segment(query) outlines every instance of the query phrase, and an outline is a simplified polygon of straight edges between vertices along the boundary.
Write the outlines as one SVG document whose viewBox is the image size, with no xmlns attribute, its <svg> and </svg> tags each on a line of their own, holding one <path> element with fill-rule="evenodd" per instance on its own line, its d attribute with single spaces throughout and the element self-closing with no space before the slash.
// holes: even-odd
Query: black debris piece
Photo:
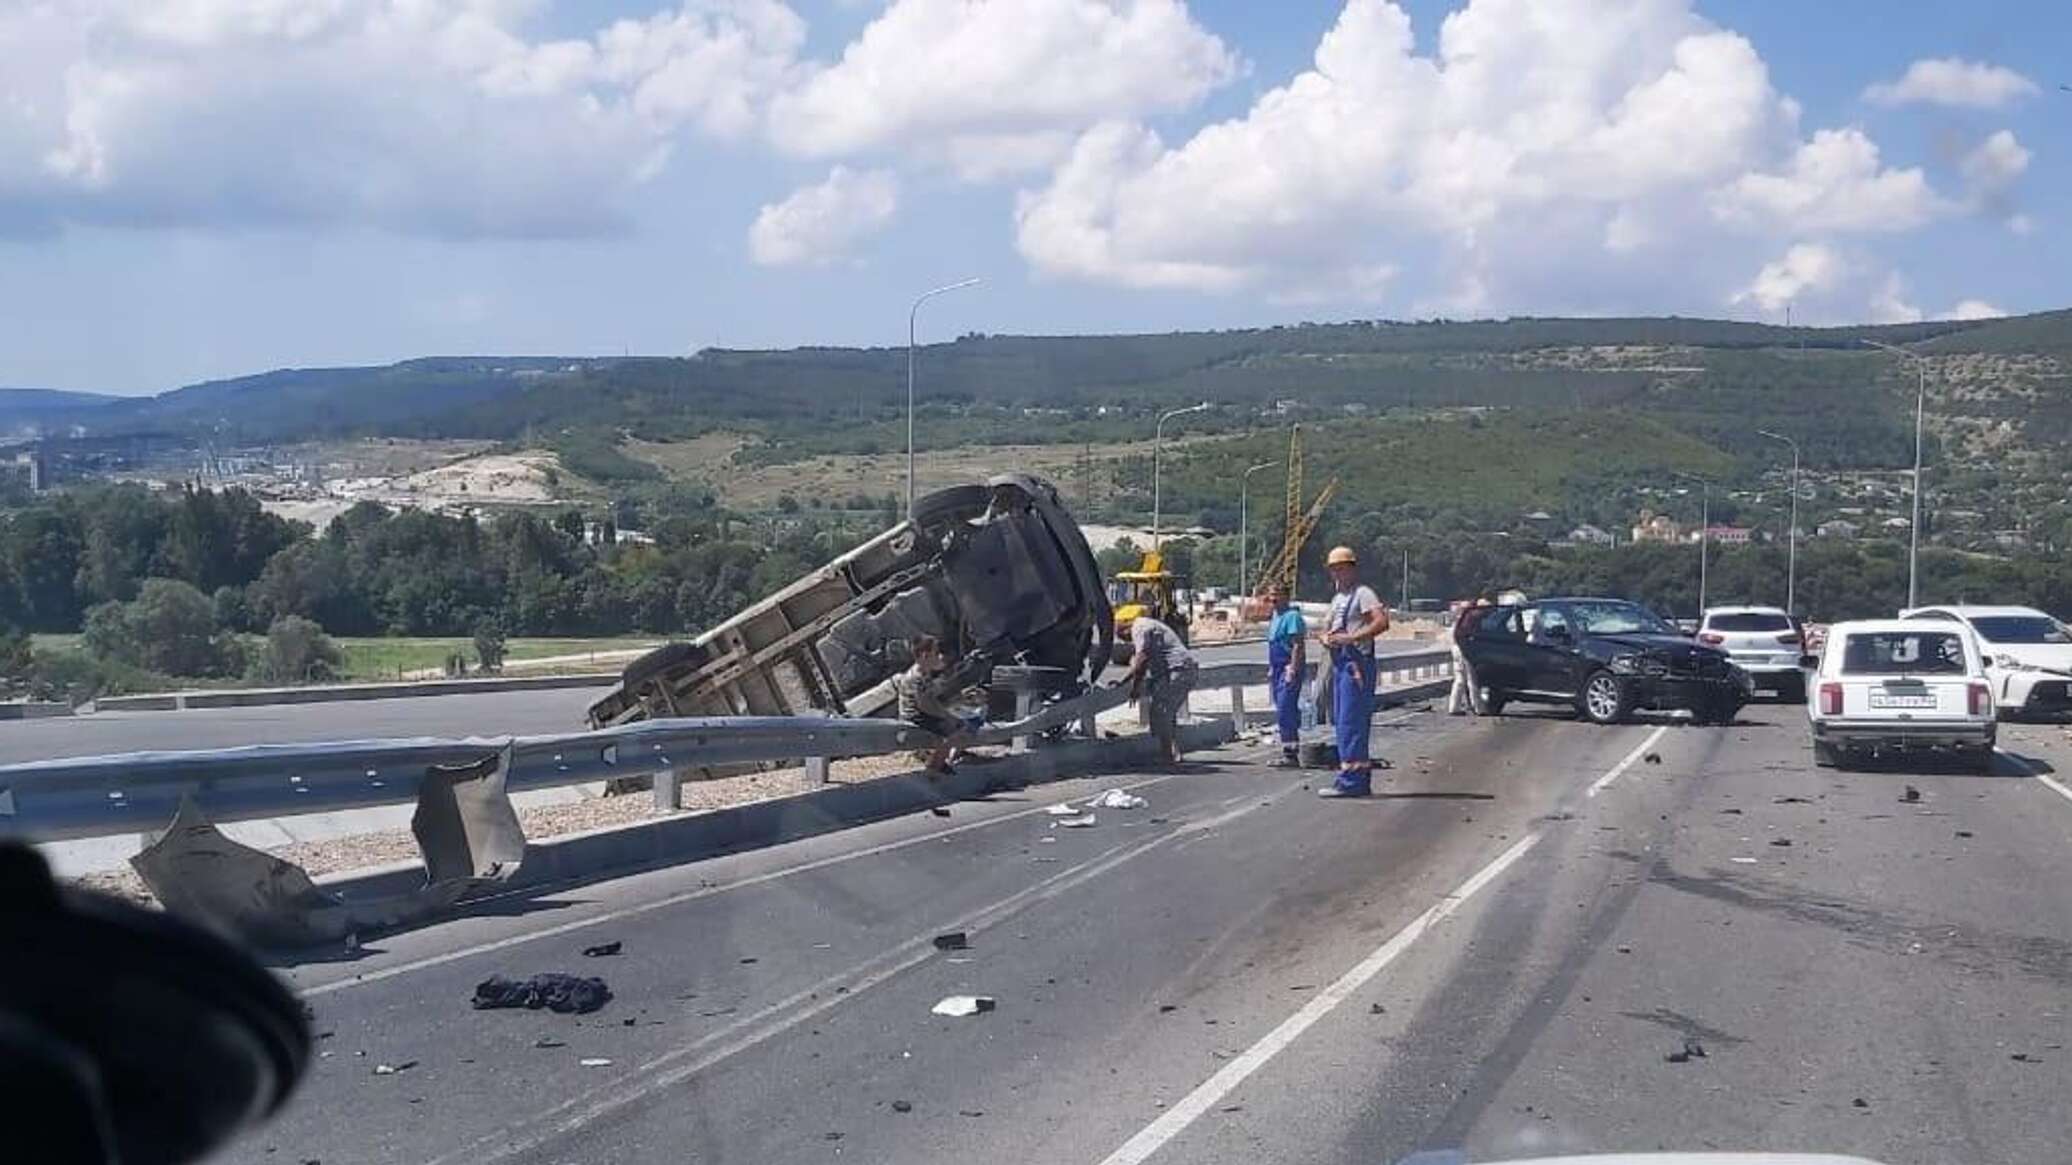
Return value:
<svg viewBox="0 0 2072 1165">
<path fill-rule="evenodd" d="M 2029 1054 L 2025 1053 L 2010 1053 L 2010 1060 L 2018 1062 L 2030 1062 L 2031 1058 Z"/>
<path fill-rule="evenodd" d="M 1920 791 L 1914 786 L 1907 784 L 1899 801 L 1906 803 L 1918 803 L 1921 799 Z"/>
<path fill-rule="evenodd" d="M 1863 1098 L 1859 1097 L 1852 1100 L 1852 1107 L 1860 1109 L 1865 1109 L 1869 1108 L 1869 1103 Z"/>
<path fill-rule="evenodd" d="M 1707 1052 L 1700 1041 L 1694 1038 L 1685 1038 L 1684 1043 L 1684 1051 L 1688 1057 L 1697 1059 L 1708 1058 Z"/>
<path fill-rule="evenodd" d="M 943 806 L 931 807 L 931 812 L 934 816 L 939 817 L 946 818 L 951 816 L 951 810 Z"/>
<path fill-rule="evenodd" d="M 1969 839 L 1974 836 L 1973 832 L 1968 830 L 1955 830 L 1955 837 L 1959 839 Z"/>
<path fill-rule="evenodd" d="M 633 1017 L 627 1017 L 621 1021 L 623 1027 L 634 1027 L 637 1023 L 637 1019 Z"/>
<path fill-rule="evenodd" d="M 565 1041 L 549 1036 L 544 1036 L 535 1040 L 532 1046 L 539 1049 L 552 1049 L 566 1047 L 567 1045 Z"/>
<path fill-rule="evenodd" d="M 979 1118 L 985 1115 L 982 1110 L 974 1110 L 967 1109 L 961 1110 L 958 1115 L 969 1118 Z"/>
<path fill-rule="evenodd" d="M 751 965 L 755 964 L 759 961 L 757 957 L 743 957 L 738 960 L 741 965 Z"/>
<path fill-rule="evenodd" d="M 1662 759 L 1659 753 L 1653 752 L 1648 752 L 1643 758 L 1644 763 L 1658 765 L 1662 763 Z"/>
<path fill-rule="evenodd" d="M 913 1104 L 905 1099 L 891 1101 L 891 1108 L 898 1113 L 910 1113 L 913 1109 Z"/>
<path fill-rule="evenodd" d="M 1170 1004 L 1161 1004 L 1158 1008 L 1159 1013 L 1163 1014 L 1173 1012 L 1177 1010 L 1177 1006 Z"/>
<path fill-rule="evenodd" d="M 1773 803 L 1778 804 L 1811 804 L 1811 799 L 1794 795 L 1778 797 L 1773 799 Z"/>
<path fill-rule="evenodd" d="M 936 935 L 932 941 L 936 949 L 946 951 L 956 951 L 969 949 L 968 935 L 963 931 L 954 931 Z"/>
<path fill-rule="evenodd" d="M 610 989 L 602 978 L 581 977 L 559 973 L 542 973 L 523 980 L 494 975 L 477 985 L 472 1003 L 475 1009 L 521 1008 L 550 1010 L 563 1013 L 589 1013 L 602 1008 L 611 997 Z"/>
<path fill-rule="evenodd" d="M 1667 1054 L 1664 1058 L 1666 1062 L 1675 1064 L 1686 1063 L 1692 1058 L 1687 1051 L 1678 1051 Z"/>
<path fill-rule="evenodd" d="M 824 1140 L 832 1142 L 841 1140 L 845 1134 L 839 1131 L 830 1131 L 824 1134 Z"/>
<path fill-rule="evenodd" d="M 1774 847 L 1791 847 L 1793 844 L 1790 839 L 1782 838 L 1771 839 L 1769 844 Z"/>
<path fill-rule="evenodd" d="M 612 942 L 596 945 L 584 948 L 581 953 L 586 957 L 607 957 L 620 955 L 622 948 L 622 941 L 612 941 Z"/>
<path fill-rule="evenodd" d="M 1726 808 L 1719 811 L 1720 813 L 1728 815 L 1743 815 L 1743 810 L 1736 808 Z"/>
<path fill-rule="evenodd" d="M 1370 1015 L 1379 1015 L 1386 1014 L 1386 1009 L 1384 1005 L 1378 1002 L 1370 1005 L 1369 1012 Z"/>
<path fill-rule="evenodd" d="M 1218 1110 L 1222 1113 L 1229 1114 L 1243 1111 L 1243 1104 L 1232 1104 L 1224 1106 Z"/>
</svg>

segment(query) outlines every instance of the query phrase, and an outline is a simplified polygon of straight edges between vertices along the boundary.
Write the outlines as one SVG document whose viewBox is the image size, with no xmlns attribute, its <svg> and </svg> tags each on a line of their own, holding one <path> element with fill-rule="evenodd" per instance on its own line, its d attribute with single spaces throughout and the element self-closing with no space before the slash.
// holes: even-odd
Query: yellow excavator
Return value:
<svg viewBox="0 0 2072 1165">
<path fill-rule="evenodd" d="M 1155 549 L 1146 551 L 1137 570 L 1116 572 L 1111 582 L 1110 596 L 1118 639 L 1127 638 L 1132 623 L 1140 616 L 1148 615 L 1172 628 L 1184 644 L 1190 637 L 1187 614 L 1179 601 L 1179 591 L 1189 589 L 1189 578 L 1167 571 L 1161 551 Z"/>
</svg>

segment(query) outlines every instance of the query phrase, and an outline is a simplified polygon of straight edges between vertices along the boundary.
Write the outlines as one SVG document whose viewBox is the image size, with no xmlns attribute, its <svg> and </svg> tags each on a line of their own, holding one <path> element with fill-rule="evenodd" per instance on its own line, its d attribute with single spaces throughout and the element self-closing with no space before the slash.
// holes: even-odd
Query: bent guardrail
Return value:
<svg viewBox="0 0 2072 1165">
<path fill-rule="evenodd" d="M 266 943 L 307 944 L 406 921 L 508 876 L 523 858 L 524 839 L 508 797 L 513 792 L 627 778 L 653 777 L 657 802 L 675 808 L 679 783 L 726 764 L 803 760 L 825 777 L 828 759 L 893 753 L 936 743 L 934 735 L 899 720 L 821 717 L 713 717 L 648 720 L 596 731 L 520 736 L 347 741 L 192 751 L 156 751 L 0 766 L 0 833 L 40 841 L 164 830 L 132 863 L 167 908 L 210 920 Z M 428 884 L 410 896 L 373 903 L 345 903 L 319 889 L 302 868 L 224 837 L 214 823 L 415 802 L 412 826 L 425 860 Z M 1075 725 L 1091 738 L 1095 716 L 1126 701 L 1121 687 L 1098 687 L 1055 700 L 1033 685 L 1021 691 L 1015 720 L 980 728 L 971 742 L 1029 749 Z M 1204 666 L 1198 674 L 1196 691 L 1229 688 L 1233 718 L 1245 718 L 1244 688 L 1267 682 L 1264 663 Z M 1436 680 L 1451 666 L 1447 651 L 1382 656 L 1383 677 Z"/>
</svg>

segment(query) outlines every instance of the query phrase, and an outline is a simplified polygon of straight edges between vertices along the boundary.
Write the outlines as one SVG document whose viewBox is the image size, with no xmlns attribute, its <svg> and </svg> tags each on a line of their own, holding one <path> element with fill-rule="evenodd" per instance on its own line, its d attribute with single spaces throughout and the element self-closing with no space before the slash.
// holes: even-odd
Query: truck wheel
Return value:
<svg viewBox="0 0 2072 1165">
<path fill-rule="evenodd" d="M 923 527 L 935 524 L 959 511 L 971 510 L 974 516 L 984 511 L 990 498 L 990 491 L 983 485 L 963 485 L 936 491 L 915 500 L 914 519 L 916 524 Z"/>
<path fill-rule="evenodd" d="M 1626 719 L 1629 712 L 1627 696 L 1617 677 L 1610 670 L 1598 669 L 1586 679 L 1579 701 L 1579 710 L 1583 717 L 1596 724 L 1605 725 L 1617 724 Z"/>
<path fill-rule="evenodd" d="M 1812 746 L 1815 767 L 1832 769 L 1839 768 L 1841 759 L 1840 753 L 1836 746 L 1826 742 L 1815 740 Z"/>
<path fill-rule="evenodd" d="M 1492 716 L 1500 716 L 1509 699 L 1508 694 L 1500 690 L 1491 688 L 1487 692 L 1483 701 L 1483 710 L 1485 714 Z"/>
</svg>

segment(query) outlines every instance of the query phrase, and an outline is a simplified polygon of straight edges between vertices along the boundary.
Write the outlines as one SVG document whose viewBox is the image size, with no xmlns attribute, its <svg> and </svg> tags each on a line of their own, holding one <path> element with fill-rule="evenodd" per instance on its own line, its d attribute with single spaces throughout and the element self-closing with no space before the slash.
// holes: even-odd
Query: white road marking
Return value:
<svg viewBox="0 0 2072 1165">
<path fill-rule="evenodd" d="M 2029 776 L 2068 800 L 2072 800 L 2072 788 L 2054 778 L 2033 765 L 2028 759 L 2002 751 L 2001 755 L 2014 762 L 2026 770 Z"/>
<path fill-rule="evenodd" d="M 1590 785 L 1586 792 L 1586 798 L 1593 798 L 1616 780 L 1635 763 L 1668 731 L 1668 725 L 1658 727 L 1638 745 L 1620 762 Z"/>
<path fill-rule="evenodd" d="M 1424 912 L 1287 1019 L 1108 1156 L 1101 1165 L 1139 1165 L 1215 1106 L 1229 1093 L 1397 959 L 1429 929 L 1448 916 L 1527 853 L 1542 836 L 1536 831 L 1523 837 L 1452 892 Z"/>
</svg>

